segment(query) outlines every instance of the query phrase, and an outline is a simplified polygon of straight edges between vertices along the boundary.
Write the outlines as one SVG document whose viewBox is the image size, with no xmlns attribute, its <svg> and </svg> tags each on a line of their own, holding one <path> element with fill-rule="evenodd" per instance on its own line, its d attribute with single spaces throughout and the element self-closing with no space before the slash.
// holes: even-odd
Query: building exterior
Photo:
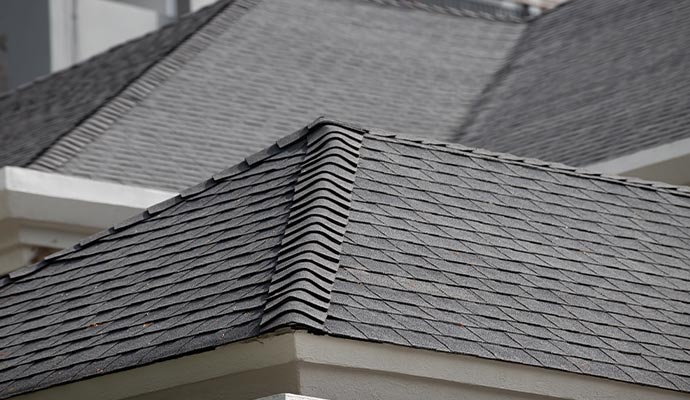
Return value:
<svg viewBox="0 0 690 400">
<path fill-rule="evenodd" d="M 6 216 L 0 253 L 5 269 L 14 269 L 59 248 L 79 237 L 106 227 L 127 212 L 169 196 L 279 138 L 286 123 L 296 126 L 318 115 L 338 115 L 357 122 L 431 138 L 591 168 L 606 174 L 621 174 L 677 184 L 690 182 L 687 143 L 687 55 L 685 13 L 689 12 L 684 2 L 603 2 L 584 0 L 563 5 L 541 16 L 523 19 L 500 8 L 468 2 L 465 9 L 406 2 L 303 0 L 286 2 L 224 1 L 186 16 L 160 30 L 132 41 L 0 98 L 0 164 L 29 170 L 16 173 L 4 171 L 5 178 L 22 176 L 41 187 L 41 175 L 31 170 L 82 178 L 79 188 L 97 201 L 94 207 L 115 201 L 97 197 L 101 181 L 118 184 L 117 191 L 134 200 L 116 204 L 111 218 L 87 216 L 76 223 L 55 224 L 69 214 L 82 214 L 81 206 L 71 212 L 52 205 L 50 193 L 36 207 L 57 212 L 47 217 L 44 211 L 29 211 L 46 219 Z M 648 49 L 643 63 L 633 61 L 639 46 Z M 581 76 L 592 84 L 580 85 L 570 76 Z M 364 27 L 357 26 L 362 19 L 376 21 Z M 3 197 L 11 197 L 12 189 L 4 189 Z M 81 205 L 84 196 L 73 193 Z M 41 235 L 21 233 L 39 230 Z"/>
<path fill-rule="evenodd" d="M 576 0 L 536 16 L 469 0 L 454 6 L 406 1 L 330 0 L 221 0 L 142 36 L 0 96 L 0 332 L 0 397 L 145 399 L 166 398 L 256 398 L 283 393 L 322 398 L 688 398 L 690 386 L 688 191 L 688 121 L 687 2 Z M 340 115 L 352 124 L 322 118 L 301 129 L 304 122 L 322 114 Z M 147 5 L 159 15 L 173 4 Z"/>
<path fill-rule="evenodd" d="M 85 60 L 102 52 L 109 48 L 157 29 L 187 12 L 196 10 L 213 1 L 195 0 L 38 0 L 33 1 L 7 0 L 0 3 L 0 75 L 0 91 L 16 87 Z"/>
<path fill-rule="evenodd" d="M 252 398 L 286 392 L 328 398 L 567 398 L 684 399 L 690 397 L 687 314 L 690 189 L 600 176 L 508 155 L 402 137 L 322 118 L 182 193 L 34 265 L 11 273 L 2 281 L 4 362 L 1 376 L 3 397 L 26 394 L 27 398 Z"/>
</svg>

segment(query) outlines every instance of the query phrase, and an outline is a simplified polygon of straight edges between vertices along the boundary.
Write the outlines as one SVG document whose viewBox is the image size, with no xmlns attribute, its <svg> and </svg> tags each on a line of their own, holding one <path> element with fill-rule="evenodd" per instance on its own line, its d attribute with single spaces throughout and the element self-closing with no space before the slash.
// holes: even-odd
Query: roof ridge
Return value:
<svg viewBox="0 0 690 400">
<path fill-rule="evenodd" d="M 200 52 L 209 46 L 214 39 L 225 31 L 229 25 L 262 0 L 222 0 L 187 16 L 194 15 L 212 7 L 219 7 L 210 16 L 168 52 L 150 65 L 115 94 L 82 119 L 69 130 L 63 133 L 50 145 L 32 159 L 27 165 L 39 170 L 53 171 L 60 167 L 104 132 L 121 117 L 132 109 Z M 225 12 L 231 7 L 239 9 L 234 13 Z M 163 27 L 151 33 L 160 31 Z"/>
<path fill-rule="evenodd" d="M 178 204 L 188 198 L 208 190 L 223 181 L 247 170 L 309 135 L 312 132 L 317 132 L 322 127 L 326 125 L 340 128 L 363 134 L 369 131 L 342 121 L 323 117 L 319 117 L 310 124 L 279 140 L 270 146 L 245 158 L 242 162 L 216 173 L 212 177 L 182 191 L 173 197 L 151 206 L 142 212 L 138 213 L 127 219 L 117 223 L 111 227 L 84 238 L 74 245 L 49 255 L 39 262 L 20 268 L 0 277 L 0 288 L 7 283 L 29 275 L 62 257 L 89 246 L 111 235 L 119 232 L 133 225 L 146 220 Z"/>
<path fill-rule="evenodd" d="M 527 18 L 511 16 L 507 9 L 505 14 L 480 11 L 476 11 L 459 7 L 454 7 L 446 5 L 425 4 L 419 1 L 411 0 L 365 0 L 366 2 L 380 4 L 378 5 L 401 7 L 421 10 L 455 16 L 475 18 L 479 18 L 493 21 L 517 23 L 522 23 L 529 22 L 531 18 Z M 492 7 L 496 9 L 502 9 L 498 6 L 492 6 L 487 4 L 487 7 Z"/>
<path fill-rule="evenodd" d="M 341 246 L 348 223 L 351 197 L 358 165 L 360 149 L 365 131 L 352 129 L 328 120 L 318 120 L 318 124 L 310 128 L 307 137 L 307 151 L 296 183 L 293 200 L 264 309 L 261 322 L 261 332 L 267 332 L 283 326 L 304 326 L 322 331 L 330 304 L 330 298 L 340 260 Z"/>
<path fill-rule="evenodd" d="M 508 153 L 496 152 L 470 147 L 455 143 L 449 143 L 423 139 L 418 139 L 379 130 L 371 130 L 370 136 L 387 139 L 394 138 L 411 144 L 432 146 L 455 153 L 459 153 L 478 158 L 498 160 L 502 162 L 539 169 L 553 171 L 583 178 L 592 179 L 663 192 L 686 197 L 690 197 L 690 187 L 686 186 L 669 184 L 664 182 L 650 181 L 638 178 L 607 174 L 590 170 L 583 167 L 573 167 L 561 163 L 545 161 L 533 158 L 516 156 Z"/>
</svg>

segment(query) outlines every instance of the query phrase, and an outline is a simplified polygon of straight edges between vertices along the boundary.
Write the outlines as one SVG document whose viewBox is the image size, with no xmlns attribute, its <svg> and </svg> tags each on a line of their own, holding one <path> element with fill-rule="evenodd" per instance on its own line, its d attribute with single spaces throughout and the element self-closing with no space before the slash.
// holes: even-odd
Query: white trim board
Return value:
<svg viewBox="0 0 690 400">
<path fill-rule="evenodd" d="M 69 246 L 86 236 L 107 228 L 151 206 L 174 196 L 176 193 L 68 176 L 11 166 L 0 168 L 0 274 L 11 271 L 27 264 L 35 248 L 59 249 Z"/>
<path fill-rule="evenodd" d="M 249 399 L 281 393 L 292 393 L 326 399 L 416 399 L 420 398 L 449 399 L 563 399 L 592 400 L 597 399 L 656 400 L 690 399 L 690 394 L 549 369 L 399 346 L 288 331 L 281 334 L 257 338 L 224 346 L 208 351 L 55 387 L 18 397 L 17 400 L 93 398 L 112 400 L 130 398 L 139 400 L 160 399 L 183 399 L 192 396 L 197 399 Z"/>
<path fill-rule="evenodd" d="M 690 184 L 690 138 L 688 138 L 650 148 L 609 160 L 586 166 L 588 170 L 617 175 L 632 176 L 647 180 L 660 181 L 673 184 L 686 185 Z"/>
</svg>

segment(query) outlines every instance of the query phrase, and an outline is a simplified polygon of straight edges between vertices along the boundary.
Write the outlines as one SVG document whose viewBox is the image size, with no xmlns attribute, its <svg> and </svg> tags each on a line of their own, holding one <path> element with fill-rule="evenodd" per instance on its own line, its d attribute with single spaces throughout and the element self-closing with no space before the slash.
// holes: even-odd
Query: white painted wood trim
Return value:
<svg viewBox="0 0 690 400">
<path fill-rule="evenodd" d="M 196 383 L 198 398 L 203 399 L 203 382 L 248 371 L 259 371 L 281 365 L 288 365 L 296 371 L 302 393 L 310 370 L 329 371 L 333 379 L 317 382 L 323 398 L 335 398 L 328 395 L 330 385 L 338 385 L 337 377 L 353 373 L 399 377 L 413 384 L 422 380 L 428 385 L 451 383 L 477 389 L 499 389 L 509 399 L 513 393 L 522 397 L 589 400 L 600 399 L 642 400 L 653 399 L 663 400 L 690 399 L 690 394 L 549 369 L 393 345 L 331 337 L 300 332 L 287 332 L 223 346 L 209 351 L 55 387 L 18 397 L 23 400 L 52 398 L 56 399 L 97 398 L 105 400 L 117 400 Z M 386 393 L 371 393 L 367 398 L 387 399 Z M 269 386 L 274 379 L 268 372 L 263 380 Z M 274 387 L 274 393 L 293 391 Z M 339 398 L 354 398 L 340 394 Z"/>
<path fill-rule="evenodd" d="M 0 171 L 0 221 L 11 218 L 53 223 L 74 225 L 100 229 L 106 228 L 148 207 L 172 197 L 177 193 L 81 178 L 17 167 L 2 167 Z"/>
<path fill-rule="evenodd" d="M 675 184 L 690 184 L 690 138 L 688 138 L 650 148 L 609 160 L 589 165 L 585 168 L 590 170 L 609 174 L 640 177 L 638 178 L 660 181 Z"/>
</svg>

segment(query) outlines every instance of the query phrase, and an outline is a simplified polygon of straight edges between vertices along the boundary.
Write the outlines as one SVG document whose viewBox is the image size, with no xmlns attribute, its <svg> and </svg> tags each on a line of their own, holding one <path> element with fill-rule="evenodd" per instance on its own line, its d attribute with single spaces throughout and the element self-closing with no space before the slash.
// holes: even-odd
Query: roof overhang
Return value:
<svg viewBox="0 0 690 400">
<path fill-rule="evenodd" d="M 59 249 L 69 246 L 86 236 L 109 227 L 152 205 L 172 197 L 176 193 L 80 178 L 16 167 L 0 167 L 0 275 L 25 265 L 30 254 L 29 248 Z"/>
<path fill-rule="evenodd" d="M 215 398 L 252 399 L 278 393 L 295 393 L 329 399 L 363 399 L 367 398 L 398 399 L 434 398 L 439 399 L 603 399 L 690 399 L 689 394 L 549 369 L 393 345 L 316 335 L 301 331 L 284 332 L 219 347 L 212 350 L 50 388 L 17 397 L 24 400 L 41 399 L 95 398 L 113 400 L 134 397 L 138 399 L 207 399 Z"/>
<path fill-rule="evenodd" d="M 588 169 L 608 174 L 631 176 L 647 180 L 658 181 L 680 185 L 690 185 L 690 138 L 688 138 L 646 149 L 613 159 L 593 164 L 587 166 Z"/>
</svg>

